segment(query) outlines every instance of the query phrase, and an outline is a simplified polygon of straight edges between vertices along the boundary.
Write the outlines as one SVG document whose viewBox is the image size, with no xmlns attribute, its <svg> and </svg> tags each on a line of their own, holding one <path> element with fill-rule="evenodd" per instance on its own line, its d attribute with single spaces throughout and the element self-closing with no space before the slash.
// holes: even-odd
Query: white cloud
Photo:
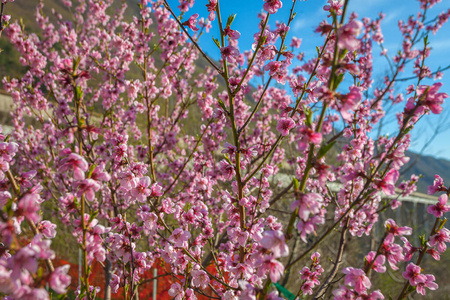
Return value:
<svg viewBox="0 0 450 300">
<path fill-rule="evenodd" d="M 298 31 L 298 30 L 306 28 L 309 23 L 310 25 L 310 23 L 307 19 L 303 18 L 298 18 L 298 19 L 294 21 L 292 28 L 294 31 Z"/>
</svg>

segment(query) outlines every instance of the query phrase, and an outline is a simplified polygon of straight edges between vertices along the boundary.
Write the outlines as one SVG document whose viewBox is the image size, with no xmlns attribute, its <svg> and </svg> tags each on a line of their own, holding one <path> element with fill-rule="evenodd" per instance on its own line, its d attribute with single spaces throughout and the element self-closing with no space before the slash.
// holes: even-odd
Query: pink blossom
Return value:
<svg viewBox="0 0 450 300">
<path fill-rule="evenodd" d="M 277 61 L 272 61 L 262 68 L 266 71 L 269 71 L 269 76 L 270 76 L 274 77 L 277 81 L 279 83 L 284 84 L 285 82 L 285 78 L 287 74 L 286 66 L 281 62 Z"/>
<path fill-rule="evenodd" d="M 439 82 L 438 83 L 434 83 L 431 87 L 422 85 L 417 87 L 416 91 L 420 101 L 430 109 L 432 113 L 436 114 L 440 114 L 443 110 L 442 105 L 444 101 L 449 96 L 445 93 L 437 93 L 443 83 Z"/>
<path fill-rule="evenodd" d="M 104 170 L 105 166 L 106 165 L 102 164 L 98 166 L 97 166 L 92 173 L 91 177 L 90 178 L 96 181 L 109 181 L 111 178 L 110 174 L 109 174 Z"/>
<path fill-rule="evenodd" d="M 271 293 L 267 295 L 267 300 L 284 300 L 284 298 L 280 297 L 278 291 L 272 291 Z"/>
<path fill-rule="evenodd" d="M 149 187 L 151 183 L 151 179 L 147 176 L 145 176 L 140 178 L 138 179 L 140 180 L 136 180 L 135 187 L 133 187 L 130 191 L 131 196 L 135 198 L 136 198 L 136 200 L 143 203 L 146 202 L 146 198 L 151 194 L 151 190 Z"/>
<path fill-rule="evenodd" d="M 385 226 L 387 231 L 391 234 L 395 236 L 411 235 L 412 233 L 412 229 L 409 227 L 399 227 L 393 219 L 389 219 L 385 221 Z"/>
<path fill-rule="evenodd" d="M 418 251 L 419 250 L 415 247 L 413 247 L 407 239 L 408 238 L 402 237 L 401 238 L 401 239 L 404 243 L 403 250 L 405 254 L 404 261 L 410 261 L 414 253 Z"/>
<path fill-rule="evenodd" d="M 270 14 L 275 14 L 282 6 L 282 2 L 279 0 L 264 0 L 265 2 L 263 6 L 264 10 L 265 10 Z"/>
<path fill-rule="evenodd" d="M 181 285 L 177 282 L 173 284 L 172 284 L 168 292 L 168 294 L 176 300 L 182 300 L 184 295 L 184 291 Z"/>
<path fill-rule="evenodd" d="M 197 19 L 199 16 L 199 14 L 195 13 L 197 14 L 192 15 L 189 19 L 182 24 L 183 26 L 187 26 L 188 27 L 192 30 L 194 31 L 198 31 L 199 29 L 200 28 L 196 27 Z"/>
<path fill-rule="evenodd" d="M 299 150 L 304 150 L 308 148 L 309 143 L 311 143 L 315 145 L 320 145 L 322 142 L 323 138 L 321 133 L 317 132 L 310 128 L 306 126 L 302 126 L 300 129 L 301 137 L 298 142 L 298 146 Z"/>
<path fill-rule="evenodd" d="M 53 238 L 56 236 L 56 224 L 51 223 L 50 221 L 44 220 L 45 221 L 41 221 L 37 227 L 39 231 L 44 237 L 52 239 Z"/>
<path fill-rule="evenodd" d="M 271 250 L 275 258 L 286 256 L 289 254 L 289 249 L 285 242 L 285 238 L 283 232 L 279 231 L 268 230 L 263 232 L 263 237 L 260 242 L 261 246 L 266 249 Z"/>
<path fill-rule="evenodd" d="M 356 20 L 351 20 L 351 21 L 338 29 L 338 47 L 341 49 L 347 49 L 350 51 L 354 51 L 358 49 L 360 45 L 360 41 L 356 38 L 361 32 L 362 28 L 362 24 L 360 21 Z"/>
<path fill-rule="evenodd" d="M 98 183 L 98 182 L 92 179 L 88 178 L 74 183 L 74 185 L 77 189 L 77 196 L 80 197 L 85 194 L 86 199 L 89 201 L 93 201 L 95 197 L 95 192 L 97 192 L 100 188 L 101 187 Z"/>
<path fill-rule="evenodd" d="M 18 150 L 18 144 L 17 144 L 13 142 L 5 143 L 7 142 L 0 142 L 0 158 L 5 161 L 8 162 L 10 162 L 15 155 Z"/>
<path fill-rule="evenodd" d="M 12 271 L 7 269 L 6 267 L 0 264 L 0 293 L 9 294 L 13 292 L 17 287 L 11 277 L 11 273 Z"/>
<path fill-rule="evenodd" d="M 172 233 L 169 239 L 169 240 L 173 242 L 175 247 L 180 247 L 185 248 L 188 246 L 188 242 L 191 237 L 191 235 L 189 231 L 184 231 L 184 230 L 180 228 L 176 228 Z"/>
<path fill-rule="evenodd" d="M 60 294 L 64 294 L 67 292 L 67 288 L 70 284 L 71 280 L 71 277 L 67 274 L 69 270 L 70 266 L 71 265 L 65 265 L 55 269 L 53 273 L 51 274 L 49 282 L 50 283 L 50 287 L 55 291 Z"/>
<path fill-rule="evenodd" d="M 392 169 L 385 175 L 384 179 L 380 180 L 377 184 L 386 195 L 395 195 L 395 183 L 398 179 L 399 178 L 399 174 L 398 170 Z"/>
<path fill-rule="evenodd" d="M 438 202 L 436 205 L 432 205 L 428 206 L 427 211 L 429 213 L 433 215 L 437 218 L 441 218 L 445 215 L 444 214 L 450 211 L 450 205 L 447 205 L 448 199 L 448 198 L 447 194 L 443 194 L 438 198 Z"/>
<path fill-rule="evenodd" d="M 261 267 L 264 272 L 269 272 L 269 276 L 272 282 L 276 282 L 280 279 L 284 272 L 284 266 L 278 260 L 271 258 L 267 258 L 269 259 L 265 259 Z"/>
<path fill-rule="evenodd" d="M 246 245 L 249 235 L 248 231 L 243 230 L 242 231 L 240 227 L 233 228 L 229 227 L 227 230 L 228 234 L 233 241 L 237 242 L 240 246 L 244 247 Z"/>
<path fill-rule="evenodd" d="M 430 248 L 427 251 L 427 253 L 431 255 L 435 260 L 439 261 L 440 259 L 440 252 L 435 250 L 436 249 Z"/>
<path fill-rule="evenodd" d="M 84 158 L 79 155 L 75 153 L 70 153 L 69 156 L 61 160 L 59 166 L 58 171 L 60 172 L 64 172 L 68 170 L 72 170 L 74 175 L 74 179 L 79 180 L 81 180 L 85 178 L 85 174 L 84 174 L 88 169 L 89 168 L 88 164 Z"/>
<path fill-rule="evenodd" d="M 113 293 L 117 293 L 118 290 L 120 286 L 120 277 L 115 274 L 112 274 L 110 283 L 111 289 Z"/>
<path fill-rule="evenodd" d="M 2 207 L 12 198 L 11 193 L 10 193 L 7 191 L 0 191 L 0 207 Z"/>
<path fill-rule="evenodd" d="M 231 180 L 231 178 L 235 175 L 235 171 L 233 166 L 229 164 L 226 160 L 222 160 L 220 163 L 220 168 L 221 172 L 226 180 Z"/>
<path fill-rule="evenodd" d="M 446 191 L 446 187 L 444 185 L 443 180 L 439 175 L 435 175 L 435 179 L 433 183 L 433 185 L 429 186 L 427 192 L 428 194 L 432 195 L 439 191 Z"/>
<path fill-rule="evenodd" d="M 336 16 L 341 15 L 342 15 L 342 9 L 341 9 L 344 3 L 344 1 L 340 0 L 328 0 L 328 4 L 323 7 L 324 10 L 330 12 L 330 15 L 327 16 L 330 17 L 333 12 Z"/>
<path fill-rule="evenodd" d="M 294 23 L 272 20 L 264 26 L 268 17 L 282 9 L 282 0 L 264 0 L 248 49 L 240 42 L 239 22 L 223 22 L 224 43 L 220 46 L 221 63 L 208 61 L 185 33 L 202 29 L 207 34 L 218 9 L 218 0 L 205 0 L 209 21 L 193 11 L 202 7 L 193 0 L 179 0 L 180 23 L 160 1 L 139 0 L 138 14 L 128 19 L 131 12 L 112 1 L 61 0 L 68 7 L 75 3 L 71 23 L 56 10 L 53 18 L 43 15 L 43 0 L 36 9 L 37 33 L 28 33 L 15 21 L 3 31 L 17 51 L 25 71 L 18 79 L 6 75 L 1 84 L 13 100 L 11 134 L 0 131 L 0 293 L 6 299 L 49 299 L 49 292 L 65 293 L 68 289 L 67 265 L 48 273 L 44 260 L 56 257 L 49 245 L 59 223 L 74 235 L 73 243 L 85 253 L 88 266 L 97 261 L 110 263 L 112 293 L 125 286 L 138 286 L 161 259 L 166 270 L 176 276 L 166 294 L 177 300 L 194 300 L 212 287 L 217 297 L 226 300 L 266 298 L 280 300 L 279 292 L 261 293 L 266 281 L 281 281 L 293 241 L 287 242 L 286 235 L 299 237 L 310 247 L 309 235 L 323 247 L 322 233 L 339 234 L 336 230 L 327 230 L 328 222 L 347 220 L 350 233 L 356 237 L 370 233 L 380 219 L 380 212 L 387 206 L 395 207 L 400 201 L 386 199 L 381 192 L 391 195 L 395 193 L 399 170 L 409 160 L 406 156 L 414 131 L 406 132 L 428 113 L 441 113 L 446 96 L 441 83 L 408 88 L 410 100 L 395 92 L 399 83 L 390 75 L 376 85 L 372 74 L 377 67 L 373 58 L 372 42 L 382 44 L 381 16 L 373 20 L 362 18 L 363 26 L 354 12 L 341 20 L 344 0 L 330 0 L 320 4 L 332 17 L 332 24 L 322 21 L 316 30 L 329 41 L 312 52 L 307 49 L 293 53 L 301 44 L 301 39 L 286 36 Z M 398 226 L 392 219 L 386 222 L 386 236 L 377 252 L 369 252 L 361 269 L 345 268 L 345 285 L 332 292 L 336 299 L 384 299 L 378 290 L 372 291 L 367 271 L 385 272 L 387 264 L 396 269 L 420 250 L 438 259 L 450 238 L 450 232 L 440 222 L 425 244 L 415 249 L 405 237 L 412 229 Z M 433 70 L 420 62 L 429 55 L 430 49 L 418 50 L 425 31 L 435 31 L 447 21 L 450 11 L 424 21 L 420 12 L 399 25 L 404 46 L 392 58 L 392 72 L 433 78 Z M 314 253 L 310 261 L 299 267 L 301 282 L 293 291 L 312 296 L 323 281 L 329 278 L 320 264 L 319 253 Z M 406 103 L 405 111 L 394 107 L 390 112 L 398 116 L 398 135 L 389 137 L 377 130 L 385 113 L 384 98 L 396 107 Z M 450 208 L 445 194 L 428 211 L 442 219 Z M 321 146 L 325 138 L 338 141 L 336 157 L 322 157 Z M 418 293 L 437 288 L 433 276 L 424 275 L 426 280 L 415 285 Z M 74 296 L 96 298 L 100 288 L 80 286 Z M 400 194 L 405 195 L 414 191 L 417 178 L 401 184 Z M 339 88 L 329 85 L 330 73 L 345 79 Z M 437 179 L 430 191 L 448 193 L 441 179 Z M 205 262 L 214 267 L 214 275 L 227 285 L 213 279 L 200 264 Z M 302 191 L 292 191 L 292 176 L 303 182 Z M 296 211 L 294 228 L 285 228 L 292 211 Z M 26 223 L 35 224 L 39 234 L 32 237 Z M 439 0 L 420 0 L 422 6 L 429 7 Z M 48 204 L 56 198 L 58 208 L 48 212 Z M 337 192 L 329 190 L 337 179 L 342 185 Z M 86 199 L 84 216 L 79 208 Z M 404 242 L 396 245 L 396 235 Z M 353 249 L 344 248 L 350 257 Z M 39 125 L 28 123 L 37 118 Z M 284 88 L 287 79 L 291 88 Z"/>
<path fill-rule="evenodd" d="M 210 3 L 206 4 L 207 10 L 209 13 L 208 18 L 211 22 L 215 20 L 215 11 L 217 3 L 217 0 L 209 0 L 209 2 Z"/>
<path fill-rule="evenodd" d="M 340 284 L 338 289 L 333 290 L 333 292 L 334 300 L 346 300 L 355 299 L 355 295 L 354 294 L 351 290 L 344 286 Z"/>
<path fill-rule="evenodd" d="M 293 119 L 288 117 L 283 117 L 278 120 L 278 124 L 276 128 L 281 134 L 282 136 L 286 136 L 288 135 L 290 130 L 295 127 L 295 123 Z"/>
<path fill-rule="evenodd" d="M 32 288 L 26 285 L 21 285 L 14 293 L 15 299 L 28 300 L 46 300 L 50 299 L 48 293 L 45 289 L 41 288 Z"/>
<path fill-rule="evenodd" d="M 206 272 L 202 270 L 194 270 L 191 272 L 192 280 L 192 285 L 195 287 L 200 287 L 203 289 L 207 288 L 210 281 L 208 276 Z"/>
<path fill-rule="evenodd" d="M 290 46 L 294 48 L 300 48 L 302 41 L 302 39 L 301 38 L 293 37 L 291 42 Z"/>
<path fill-rule="evenodd" d="M 364 293 L 368 289 L 371 287 L 371 283 L 369 279 L 366 275 L 364 271 L 360 269 L 356 269 L 351 267 L 347 267 L 343 269 L 343 273 L 346 274 L 345 280 L 345 284 L 356 288 L 354 289 L 359 293 Z"/>
<path fill-rule="evenodd" d="M 278 34 L 283 37 L 284 36 L 289 32 L 290 29 L 291 28 L 284 23 L 282 23 L 278 25 L 276 30 L 274 31 Z"/>
<path fill-rule="evenodd" d="M 404 260 L 405 258 L 402 247 L 394 242 L 394 236 L 391 234 L 386 237 L 383 243 L 381 248 L 381 252 L 386 258 L 390 266 L 393 270 L 398 270 L 397 263 Z"/>
<path fill-rule="evenodd" d="M 429 243 L 431 247 L 433 247 L 437 245 L 437 250 L 441 253 L 445 252 L 446 248 L 447 248 L 446 243 L 450 242 L 450 232 L 447 228 L 443 228 L 438 230 L 435 234 L 430 237 Z"/>
<path fill-rule="evenodd" d="M 257 61 L 259 65 L 263 65 L 267 60 L 271 60 L 274 59 L 277 51 L 276 47 L 273 45 L 264 45 L 266 46 L 262 46 L 260 50 L 257 54 Z"/>
<path fill-rule="evenodd" d="M 323 205 L 323 199 L 321 195 L 317 193 L 310 193 L 306 194 L 301 194 L 300 199 L 292 203 L 290 209 L 294 211 L 298 207 L 298 214 L 299 218 L 305 222 L 309 220 L 310 214 L 319 214 L 321 209 Z"/>
<path fill-rule="evenodd" d="M 153 185 L 152 183 L 150 197 L 159 197 L 163 195 L 163 193 L 161 185 L 158 183 L 154 183 Z"/>
<path fill-rule="evenodd" d="M 306 281 L 302 284 L 301 289 L 301 291 L 306 295 L 312 295 L 313 293 L 314 283 L 313 283 L 310 281 Z"/>
<path fill-rule="evenodd" d="M 230 62 L 235 62 L 239 55 L 239 50 L 234 47 L 230 45 L 229 46 L 223 47 L 220 50 L 222 59 L 224 60 L 228 60 Z"/>
<path fill-rule="evenodd" d="M 230 29 L 230 28 L 228 25 L 225 29 L 224 27 L 224 33 L 225 35 L 230 37 L 231 39 L 235 40 L 239 39 L 240 35 L 241 35 L 239 31 Z"/>
<path fill-rule="evenodd" d="M 348 111 L 350 110 L 353 111 L 358 107 L 361 101 L 362 97 L 362 88 L 355 86 L 351 86 L 350 89 L 349 87 L 350 91 L 348 94 L 343 95 L 339 97 L 340 101 L 340 106 L 339 108 L 342 115 L 344 119 L 349 120 L 351 115 Z"/>
<path fill-rule="evenodd" d="M 384 266 L 385 262 L 385 256 L 383 255 L 378 255 L 374 263 L 373 260 L 374 260 L 376 253 L 375 251 L 370 251 L 366 257 L 365 255 L 366 265 L 367 266 L 371 266 L 369 265 L 373 263 L 372 268 L 375 271 L 379 273 L 384 273 L 386 270 L 386 266 Z"/>
<path fill-rule="evenodd" d="M 405 270 L 402 274 L 405 279 L 409 280 L 409 282 L 411 286 L 415 286 L 420 282 L 424 283 L 427 279 L 425 275 L 421 274 L 421 270 L 420 266 L 418 266 L 412 263 L 409 263 Z"/>
<path fill-rule="evenodd" d="M 435 277 L 434 276 L 430 274 L 425 274 L 426 278 L 425 282 L 418 282 L 416 289 L 417 293 L 422 294 L 420 295 L 425 295 L 425 287 L 431 290 L 435 290 L 439 287 L 438 286 L 434 281 L 435 281 Z"/>
<path fill-rule="evenodd" d="M 32 221 L 37 222 L 41 219 L 38 213 L 40 209 L 39 200 L 39 195 L 26 193 L 27 194 L 20 199 L 18 206 L 18 211 L 19 215 L 21 215 Z"/>
<path fill-rule="evenodd" d="M 221 151 L 221 153 L 228 154 L 229 157 L 233 157 L 234 156 L 237 149 L 236 147 L 227 142 L 224 145 L 224 150 Z"/>
</svg>

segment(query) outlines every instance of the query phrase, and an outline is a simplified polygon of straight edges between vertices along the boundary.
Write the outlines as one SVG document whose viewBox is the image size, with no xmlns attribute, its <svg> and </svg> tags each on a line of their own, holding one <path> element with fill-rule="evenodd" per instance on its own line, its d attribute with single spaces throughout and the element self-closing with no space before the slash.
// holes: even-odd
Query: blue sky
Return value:
<svg viewBox="0 0 450 300">
<path fill-rule="evenodd" d="M 384 44 L 391 54 L 396 53 L 401 46 L 401 36 L 397 26 L 398 19 L 406 20 L 411 15 L 416 13 L 419 8 L 419 2 L 414 0 L 403 0 L 399 1 L 385 0 L 350 0 L 348 12 L 357 12 L 359 19 L 366 17 L 375 19 L 381 11 L 387 15 L 381 24 L 385 40 Z M 322 9 L 327 0 L 309 0 L 305 1 L 297 1 L 296 8 L 297 15 L 292 23 L 288 38 L 296 36 L 303 40 L 300 50 L 305 52 L 306 58 L 310 58 L 316 54 L 315 46 L 320 45 L 324 41 L 318 34 L 314 33 L 314 29 L 328 14 Z M 443 113 L 439 115 L 430 115 L 425 117 L 413 131 L 413 140 L 410 150 L 418 152 L 433 134 L 436 127 L 440 124 L 442 128 L 449 128 L 448 130 L 441 132 L 427 148 L 423 154 L 450 160 L 450 114 L 445 112 L 450 110 L 450 99 L 447 99 Z M 258 24 L 257 13 L 262 10 L 263 0 L 221 0 L 220 4 L 222 16 L 225 20 L 230 14 L 237 14 L 232 28 L 240 31 L 239 47 L 241 51 L 249 49 L 253 41 L 253 35 Z M 426 62 L 433 71 L 450 65 L 450 24 L 445 24 L 443 28 L 435 35 L 430 34 L 429 39 L 432 49 L 431 56 Z M 218 60 L 220 54 L 218 49 L 212 41 L 212 36 L 218 38 L 217 21 L 213 21 L 213 28 L 209 34 L 204 34 L 200 39 L 199 43 L 207 54 Z M 379 48 L 374 44 L 374 80 L 382 79 L 389 69 L 386 59 L 379 56 Z M 283 6 L 276 15 L 272 16 L 269 23 L 273 27 L 276 20 L 287 23 L 292 0 L 283 0 Z M 188 18 L 194 12 L 206 17 L 207 13 L 205 5 L 207 0 L 197 0 L 193 8 L 183 20 Z M 427 15 L 433 17 L 450 7 L 450 1 L 444 0 L 429 10 Z M 395 135 L 396 125 L 395 117 L 393 114 L 382 132 Z M 441 80 L 445 85 L 440 90 L 450 95 L 450 69 Z M 414 80 L 403 83 L 398 89 L 399 93 L 408 85 L 417 82 Z M 168 2 L 175 11 L 179 1 L 169 0 Z M 428 84 L 432 84 L 433 80 L 423 81 Z M 407 73 L 403 77 L 409 77 L 411 73 Z"/>
</svg>

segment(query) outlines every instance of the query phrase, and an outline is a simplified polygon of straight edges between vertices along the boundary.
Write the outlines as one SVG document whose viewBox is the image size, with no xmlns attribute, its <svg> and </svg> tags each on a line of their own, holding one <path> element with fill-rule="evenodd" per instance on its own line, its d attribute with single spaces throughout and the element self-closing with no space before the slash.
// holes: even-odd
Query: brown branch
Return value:
<svg viewBox="0 0 450 300">
<path fill-rule="evenodd" d="M 323 297 L 337 274 L 337 272 L 342 261 L 342 258 L 344 250 L 346 238 L 346 234 L 348 229 L 348 218 L 347 221 L 342 229 L 340 241 L 338 250 L 334 264 L 334 265 L 330 273 L 322 285 L 317 291 L 314 295 L 313 298 L 315 300 Z"/>
<path fill-rule="evenodd" d="M 212 61 L 200 47 L 196 41 L 193 38 L 187 31 L 185 27 L 183 26 L 181 22 L 176 16 L 172 9 L 170 7 L 166 0 L 164 0 L 164 7 L 169 11 L 176 21 L 180 27 L 199 51 L 202 55 L 215 70 L 221 75 L 223 75 L 223 71 Z"/>
</svg>

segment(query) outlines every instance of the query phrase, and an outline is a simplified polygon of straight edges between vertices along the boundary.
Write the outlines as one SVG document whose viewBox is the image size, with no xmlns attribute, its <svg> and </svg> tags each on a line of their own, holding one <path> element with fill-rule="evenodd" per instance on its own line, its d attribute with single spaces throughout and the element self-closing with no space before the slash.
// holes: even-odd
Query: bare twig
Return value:
<svg viewBox="0 0 450 300">
<path fill-rule="evenodd" d="M 223 70 L 220 69 L 206 54 L 201 48 L 198 44 L 188 32 L 181 22 L 177 17 L 166 0 L 164 0 L 164 6 L 172 15 L 183 31 L 199 51 L 202 55 L 215 70 L 221 75 L 223 75 Z"/>
</svg>

